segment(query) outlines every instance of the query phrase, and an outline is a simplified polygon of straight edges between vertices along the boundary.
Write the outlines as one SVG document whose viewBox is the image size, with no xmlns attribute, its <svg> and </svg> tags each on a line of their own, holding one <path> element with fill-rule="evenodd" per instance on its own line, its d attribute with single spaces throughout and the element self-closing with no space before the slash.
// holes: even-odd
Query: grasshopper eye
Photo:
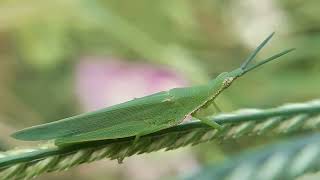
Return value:
<svg viewBox="0 0 320 180">
<path fill-rule="evenodd" d="M 227 88 L 228 87 L 230 86 L 235 78 L 233 77 L 228 77 L 230 78 L 226 78 L 223 82 L 223 86 Z"/>
</svg>

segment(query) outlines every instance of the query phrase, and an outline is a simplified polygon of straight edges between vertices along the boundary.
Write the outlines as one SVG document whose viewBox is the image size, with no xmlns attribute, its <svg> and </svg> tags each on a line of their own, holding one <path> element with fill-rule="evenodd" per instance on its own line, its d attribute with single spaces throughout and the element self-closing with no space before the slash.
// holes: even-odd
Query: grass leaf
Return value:
<svg viewBox="0 0 320 180">
<path fill-rule="evenodd" d="M 136 154 L 148 153 L 160 150 L 160 149 L 171 150 L 190 145 L 194 145 L 212 140 L 219 141 L 225 141 L 243 136 L 248 136 L 252 137 L 271 134 L 280 136 L 287 133 L 291 133 L 308 130 L 316 128 L 320 125 L 320 100 L 315 100 L 303 103 L 287 104 L 279 107 L 268 109 L 244 109 L 231 113 L 218 115 L 211 118 L 223 126 L 223 131 L 218 131 L 207 126 L 197 121 L 183 124 L 154 133 L 141 137 L 137 143 L 133 145 L 134 137 L 119 139 L 97 141 L 84 143 L 62 147 L 58 147 L 49 142 L 41 145 L 37 147 L 21 149 L 17 148 L 9 151 L 0 153 L 0 177 L 5 179 L 10 178 L 24 178 L 28 179 L 39 175 L 46 172 L 59 171 L 67 169 L 84 163 L 88 163 L 105 158 L 114 159 L 120 158 L 125 154 L 129 156 Z"/>
</svg>

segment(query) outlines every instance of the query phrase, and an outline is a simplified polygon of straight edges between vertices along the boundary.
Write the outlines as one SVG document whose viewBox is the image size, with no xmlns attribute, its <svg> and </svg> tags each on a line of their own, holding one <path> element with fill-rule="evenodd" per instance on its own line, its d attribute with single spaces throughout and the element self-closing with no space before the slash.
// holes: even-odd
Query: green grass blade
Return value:
<svg viewBox="0 0 320 180">
<path fill-rule="evenodd" d="M 217 131 L 199 122 L 193 122 L 176 126 L 162 131 L 141 137 L 137 143 L 133 146 L 134 137 L 121 139 L 91 142 L 65 147 L 59 148 L 50 144 L 28 149 L 17 149 L 1 153 L 0 160 L 0 177 L 30 178 L 46 172 L 58 171 L 105 158 L 114 159 L 121 157 L 128 151 L 127 156 L 137 154 L 154 152 L 163 149 L 170 150 L 213 140 L 217 141 L 233 139 L 243 136 L 250 135 L 250 138 L 260 135 L 282 135 L 286 133 L 292 133 L 316 128 L 320 126 L 320 100 L 316 100 L 304 103 L 290 104 L 274 108 L 262 110 L 263 109 L 244 109 L 228 114 L 222 114 L 211 118 L 223 126 L 223 131 Z"/>
<path fill-rule="evenodd" d="M 184 179 L 187 180 L 221 180 L 226 179 L 230 180 L 245 179 L 255 180 L 268 179 L 293 179 L 304 174 L 320 170 L 319 162 L 320 160 L 320 133 L 313 134 L 298 138 L 292 138 L 289 140 L 269 146 L 263 149 L 259 149 L 254 151 L 248 151 L 244 153 L 241 153 L 237 156 L 219 165 L 211 166 L 204 168 L 193 175 Z"/>
</svg>

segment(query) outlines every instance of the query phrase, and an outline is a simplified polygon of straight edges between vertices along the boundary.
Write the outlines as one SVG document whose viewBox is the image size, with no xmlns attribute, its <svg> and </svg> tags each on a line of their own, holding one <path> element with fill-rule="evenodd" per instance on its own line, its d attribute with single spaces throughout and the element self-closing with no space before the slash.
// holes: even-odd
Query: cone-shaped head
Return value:
<svg viewBox="0 0 320 180">
<path fill-rule="evenodd" d="M 296 49 L 294 49 L 294 48 L 286 50 L 274 55 L 259 62 L 255 64 L 251 63 L 258 53 L 267 43 L 272 37 L 275 33 L 272 33 L 253 51 L 240 67 L 230 72 L 226 72 L 221 74 L 216 78 L 212 81 L 210 83 L 211 88 L 215 91 L 219 85 L 218 90 L 219 88 L 219 93 L 231 85 L 234 80 L 248 72 L 262 65 L 278 58 L 279 57 L 284 55 Z"/>
</svg>

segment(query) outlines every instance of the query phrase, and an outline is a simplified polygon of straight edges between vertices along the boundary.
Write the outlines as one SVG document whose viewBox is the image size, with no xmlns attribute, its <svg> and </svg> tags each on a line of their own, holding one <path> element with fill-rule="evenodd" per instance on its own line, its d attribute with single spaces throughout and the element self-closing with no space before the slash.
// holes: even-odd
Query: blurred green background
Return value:
<svg viewBox="0 0 320 180">
<path fill-rule="evenodd" d="M 266 36 L 275 30 L 276 36 L 260 55 L 258 60 L 288 48 L 295 47 L 296 51 L 241 78 L 216 101 L 225 112 L 247 107 L 266 108 L 289 102 L 301 102 L 319 97 L 320 79 L 320 3 L 316 0 L 284 0 L 278 1 L 264 0 L 258 1 L 252 0 L 236 1 L 202 0 L 196 1 L 172 0 L 152 1 L 148 0 L 126 1 L 69 0 L 43 1 L 1 0 L 0 5 L 0 88 L 0 149 L 5 150 L 18 146 L 25 146 L 33 144 L 14 140 L 8 136 L 16 130 L 29 126 L 55 120 L 100 108 L 159 91 L 175 87 L 205 83 L 209 79 L 224 71 L 229 71 L 239 66 L 248 55 Z M 127 158 L 122 166 L 113 161 L 106 160 L 78 167 L 66 172 L 52 173 L 38 179 L 159 179 L 184 174 L 216 160 L 222 159 L 225 151 L 237 151 L 242 146 L 218 148 L 213 142 L 194 147 L 183 148 L 176 151 L 154 153 Z"/>
</svg>

